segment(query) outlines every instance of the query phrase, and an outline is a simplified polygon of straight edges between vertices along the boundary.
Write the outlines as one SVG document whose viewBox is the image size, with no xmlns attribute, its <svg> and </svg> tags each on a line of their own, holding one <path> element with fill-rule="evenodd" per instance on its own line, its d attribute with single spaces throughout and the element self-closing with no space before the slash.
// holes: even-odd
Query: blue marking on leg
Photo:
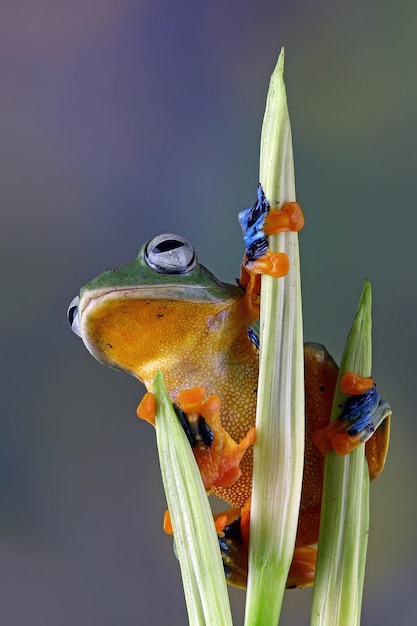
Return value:
<svg viewBox="0 0 417 626">
<path fill-rule="evenodd" d="M 351 421 L 352 425 L 347 432 L 349 436 L 354 436 L 363 431 L 369 433 L 373 433 L 381 422 L 381 412 L 380 408 L 382 404 L 385 405 L 382 400 L 380 395 L 376 390 L 375 385 L 373 388 L 359 395 L 353 395 L 348 398 L 339 419 Z"/>
<path fill-rule="evenodd" d="M 268 240 L 263 229 L 265 219 L 270 210 L 270 206 L 264 194 L 261 184 L 259 182 L 257 190 L 257 201 L 253 206 L 240 212 L 238 216 L 243 232 L 243 237 L 246 249 L 246 253 L 249 262 L 257 260 L 267 252 L 268 248 Z"/>
</svg>

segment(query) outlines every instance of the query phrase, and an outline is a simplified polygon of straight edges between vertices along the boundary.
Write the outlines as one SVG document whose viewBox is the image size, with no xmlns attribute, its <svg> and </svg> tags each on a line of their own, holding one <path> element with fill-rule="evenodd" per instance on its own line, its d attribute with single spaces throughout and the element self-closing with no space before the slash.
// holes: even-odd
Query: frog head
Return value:
<svg viewBox="0 0 417 626">
<path fill-rule="evenodd" d="M 181 236 L 173 234 L 163 234 L 155 237 L 143 245 L 135 261 L 117 269 L 111 267 L 82 287 L 79 295 L 71 303 L 68 309 L 68 319 L 72 329 L 83 341 L 90 353 L 98 360 L 115 368 L 129 372 L 145 382 L 152 378 L 156 369 L 164 370 L 180 358 L 186 361 L 190 353 L 197 351 L 200 344 L 201 351 L 207 351 L 210 345 L 215 345 L 228 317 L 226 311 L 242 298 L 242 290 L 235 286 L 221 283 L 198 261 L 194 248 Z"/>
</svg>

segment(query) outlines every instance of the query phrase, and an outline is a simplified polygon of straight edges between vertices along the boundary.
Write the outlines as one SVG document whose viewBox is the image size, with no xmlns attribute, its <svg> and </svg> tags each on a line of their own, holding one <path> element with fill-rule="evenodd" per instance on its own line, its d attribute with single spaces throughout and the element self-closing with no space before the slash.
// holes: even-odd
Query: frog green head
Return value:
<svg viewBox="0 0 417 626">
<path fill-rule="evenodd" d="M 242 297 L 242 292 L 238 287 L 220 282 L 198 261 L 194 248 L 182 236 L 162 233 L 143 245 L 136 260 L 118 269 L 110 268 L 81 288 L 80 294 L 71 303 L 68 309 L 68 319 L 72 329 L 83 341 L 90 353 L 101 362 L 133 374 L 142 380 L 148 378 L 142 369 L 162 369 L 180 354 L 185 354 L 207 334 L 220 328 L 224 311 Z"/>
</svg>

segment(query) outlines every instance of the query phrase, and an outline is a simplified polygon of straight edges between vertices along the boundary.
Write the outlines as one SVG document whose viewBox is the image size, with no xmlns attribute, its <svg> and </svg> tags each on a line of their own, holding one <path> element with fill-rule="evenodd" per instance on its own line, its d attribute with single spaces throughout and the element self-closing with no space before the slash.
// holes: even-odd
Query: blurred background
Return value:
<svg viewBox="0 0 417 626">
<path fill-rule="evenodd" d="M 374 373 L 379 389 L 394 409 L 392 443 L 386 470 L 372 487 L 371 527 L 362 624 L 416 624 L 415 569 L 417 542 L 415 381 L 417 300 L 416 283 L 417 4 L 412 0 L 293 1 L 91 0 L 3 0 L 0 9 L 1 254 L 3 291 L 1 317 L 2 371 L 0 448 L 0 621 L 3 626 L 135 626 L 139 624 L 185 624 L 186 614 L 178 567 L 170 540 L 161 531 L 164 502 L 152 428 L 136 419 L 135 410 L 144 390 L 136 380 L 98 365 L 66 325 L 66 307 L 81 286 L 106 267 L 125 264 L 135 257 L 141 244 L 157 233 L 171 231 L 185 235 L 196 247 L 200 260 L 225 282 L 235 281 L 243 251 L 236 213 L 256 200 L 259 138 L 268 82 L 282 44 L 286 49 L 286 80 L 293 131 L 298 197 L 308 221 L 301 235 L 305 338 L 324 343 L 338 361 L 354 314 L 365 275 L 372 280 L 374 297 Z M 309 624 L 310 590 L 287 592 L 282 624 Z M 231 590 L 236 624 L 242 623 L 244 591 Z"/>
</svg>

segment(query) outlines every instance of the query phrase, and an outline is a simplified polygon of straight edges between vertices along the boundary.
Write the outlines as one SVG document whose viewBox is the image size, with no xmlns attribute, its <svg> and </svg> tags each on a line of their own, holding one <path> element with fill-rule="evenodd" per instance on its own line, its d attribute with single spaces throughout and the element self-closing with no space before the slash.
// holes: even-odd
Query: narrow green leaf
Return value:
<svg viewBox="0 0 417 626">
<path fill-rule="evenodd" d="M 177 553 L 180 564 L 190 626 L 232 626 L 232 618 L 222 562 L 212 514 L 199 470 L 190 446 L 176 415 L 166 389 L 162 373 L 158 372 L 154 381 L 154 392 L 156 404 L 156 432 L 159 457 L 163 482 L 172 523 Z"/>
<path fill-rule="evenodd" d="M 364 445 L 362 445 L 343 458 L 332 451 L 326 454 L 318 555 L 311 621 L 312 626 L 359 626 L 360 618 L 369 523 L 369 475 L 365 455 Z M 371 376 L 372 360 L 372 326 L 371 309 L 372 301 L 370 282 L 366 280 L 355 317 L 343 354 L 333 406 L 331 421 L 335 421 L 340 413 L 340 406 L 344 404 L 346 396 L 339 391 L 339 381 L 346 372 L 353 372 L 360 376 L 367 377 Z"/>
<path fill-rule="evenodd" d="M 290 271 L 284 278 L 262 277 L 260 331 L 260 367 L 256 424 L 257 436 L 254 451 L 254 465 L 250 536 L 248 588 L 245 621 L 246 626 L 275 626 L 278 622 L 288 573 L 294 550 L 300 503 L 304 450 L 304 374 L 301 293 L 298 242 L 298 233 L 282 233 L 269 238 L 269 247 L 274 252 L 286 252 L 290 261 Z M 282 50 L 270 82 L 261 137 L 260 164 L 260 181 L 271 207 L 280 208 L 289 201 L 295 201 L 295 183 L 291 132 L 284 80 L 284 51 Z"/>
</svg>

